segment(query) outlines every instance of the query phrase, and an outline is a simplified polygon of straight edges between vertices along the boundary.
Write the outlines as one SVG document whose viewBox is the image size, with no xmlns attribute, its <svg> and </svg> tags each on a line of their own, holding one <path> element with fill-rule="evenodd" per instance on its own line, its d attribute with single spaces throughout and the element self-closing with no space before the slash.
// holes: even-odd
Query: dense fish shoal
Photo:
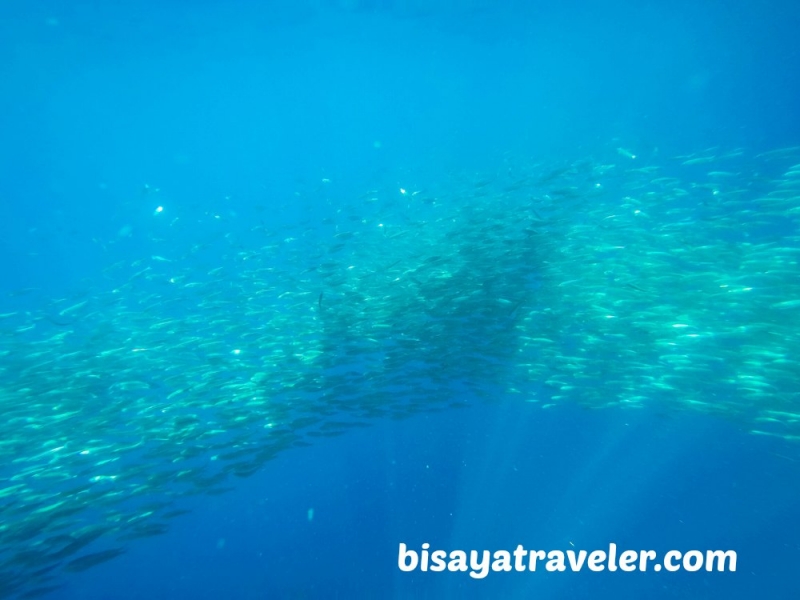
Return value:
<svg viewBox="0 0 800 600">
<path fill-rule="evenodd" d="M 487 397 L 537 403 L 545 410 L 566 402 L 593 408 L 691 410 L 732 419 L 754 434 L 800 442 L 800 382 L 796 360 L 800 346 L 800 148 L 760 153 L 714 148 L 672 158 L 644 157 L 624 148 L 610 149 L 597 158 L 548 165 L 511 157 L 497 173 L 448 173 L 439 180 L 385 185 L 343 202 L 327 202 L 328 181 L 309 196 L 309 214 L 285 227 L 254 220 L 245 227 L 206 215 L 174 221 L 175 242 L 160 229 L 149 255 L 109 265 L 101 277 L 72 295 L 0 314 L 0 597 L 48 589 L 66 572 L 83 571 L 122 554 L 126 543 L 167 532 L 169 520 L 182 514 L 181 499 L 196 494 L 219 494 L 286 450 L 343 434 L 378 418 L 401 419 L 423 411 L 455 409 Z"/>
</svg>

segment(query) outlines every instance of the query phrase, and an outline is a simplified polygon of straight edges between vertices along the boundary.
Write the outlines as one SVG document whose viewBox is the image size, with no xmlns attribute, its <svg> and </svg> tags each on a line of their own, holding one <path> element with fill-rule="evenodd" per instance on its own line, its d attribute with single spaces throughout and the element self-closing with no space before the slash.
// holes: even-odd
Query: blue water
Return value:
<svg viewBox="0 0 800 600">
<path fill-rule="evenodd" d="M 548 411 L 509 402 L 501 405 L 420 416 L 402 422 L 383 422 L 316 446 L 287 452 L 229 494 L 196 502 L 195 513 L 177 520 L 168 536 L 135 543 L 124 557 L 74 577 L 63 598 L 431 598 L 454 597 L 479 598 L 753 598 L 792 598 L 798 587 L 791 574 L 800 553 L 795 486 L 800 464 L 775 455 L 776 445 L 745 437 L 736 427 L 698 416 L 628 415 L 571 409 Z M 520 543 L 529 548 L 605 548 L 612 540 L 621 547 L 656 550 L 722 548 L 738 551 L 737 573 L 492 573 L 479 582 L 462 573 L 400 573 L 395 564 L 400 541 L 418 549 L 426 541 L 436 548 L 514 549 Z"/>
<path fill-rule="evenodd" d="M 572 161 L 590 157 L 609 144 L 636 148 L 664 157 L 714 146 L 747 148 L 753 152 L 800 144 L 800 6 L 792 2 L 489 2 L 299 1 L 287 2 L 3 2 L 0 18 L 0 313 L 101 286 L 103 268 L 153 255 L 156 240 L 173 234 L 176 247 L 193 240 L 192 227 L 172 230 L 152 215 L 158 205 L 184 221 L 219 214 L 218 232 L 248 235 L 254 211 L 271 229 L 329 213 L 377 183 L 436 180 L 437 174 L 495 169 L 508 155 Z M 169 534 L 131 543 L 125 556 L 74 575 L 50 598 L 82 600 L 152 598 L 800 598 L 796 569 L 800 556 L 800 451 L 782 441 L 752 437 L 734 420 L 648 409 L 634 413 L 563 406 L 548 411 L 498 395 L 494 402 L 374 424 L 283 453 L 225 495 L 187 498 L 191 514 L 174 520 Z M 737 573 L 492 573 L 480 582 L 463 573 L 401 573 L 397 567 L 398 543 L 446 549 L 605 548 L 610 542 L 636 549 L 732 549 L 738 552 Z M 295 193 L 315 189 L 324 177 L 336 183 L 322 203 L 299 200 Z"/>
</svg>

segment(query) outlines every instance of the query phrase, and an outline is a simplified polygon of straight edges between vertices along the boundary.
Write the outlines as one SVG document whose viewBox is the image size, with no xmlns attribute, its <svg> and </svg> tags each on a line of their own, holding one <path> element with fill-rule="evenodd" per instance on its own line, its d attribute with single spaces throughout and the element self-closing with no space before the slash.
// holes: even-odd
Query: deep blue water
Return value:
<svg viewBox="0 0 800 600">
<path fill-rule="evenodd" d="M 792 598 L 798 586 L 791 574 L 800 553 L 795 489 L 800 463 L 776 455 L 778 445 L 744 436 L 735 426 L 709 418 L 619 413 L 574 409 L 546 411 L 528 405 L 504 404 L 432 414 L 352 432 L 332 442 L 287 452 L 229 494 L 196 502 L 195 513 L 176 520 L 170 535 L 134 544 L 126 556 L 76 576 L 62 598 L 316 598 L 321 597 L 466 598 L 690 598 L 747 597 Z M 739 563 L 737 573 L 492 573 L 479 582 L 462 573 L 400 573 L 395 564 L 400 541 L 418 549 L 426 541 L 436 548 L 514 549 L 520 543 L 529 548 L 605 548 L 612 540 L 621 547 L 659 550 L 721 548 L 737 550 Z"/>
<path fill-rule="evenodd" d="M 762 151 L 800 143 L 800 8 L 794 2 L 434 2 L 327 2 L 4 2 L 0 14 L 0 312 L 35 307 L 52 298 L 102 287 L 104 267 L 153 255 L 154 241 L 170 235 L 175 247 L 193 242 L 193 227 L 172 230 L 152 215 L 156 205 L 209 234 L 205 215 L 220 214 L 219 233 L 248 234 L 254 214 L 272 228 L 323 215 L 376 184 L 436 180 L 437 174 L 495 169 L 508 155 L 572 161 L 590 157 L 610 144 L 664 157 L 714 146 Z M 545 410 L 499 395 L 494 402 L 382 422 L 283 453 L 225 495 L 187 498 L 191 514 L 174 520 L 169 534 L 133 542 L 124 556 L 68 578 L 65 587 L 48 597 L 61 599 L 206 598 L 800 598 L 796 569 L 800 555 L 800 451 L 784 441 L 753 437 L 735 420 L 649 409 L 630 413 L 566 406 Z M 446 549 L 550 548 L 605 548 L 608 543 L 660 551 L 717 548 L 738 551 L 737 573 L 492 573 L 481 582 L 462 574 L 402 573 L 397 568 L 398 543 Z M 322 204 L 296 199 L 325 178 L 335 183 Z M 203 256 L 205 269 L 212 268 L 215 256 Z"/>
</svg>

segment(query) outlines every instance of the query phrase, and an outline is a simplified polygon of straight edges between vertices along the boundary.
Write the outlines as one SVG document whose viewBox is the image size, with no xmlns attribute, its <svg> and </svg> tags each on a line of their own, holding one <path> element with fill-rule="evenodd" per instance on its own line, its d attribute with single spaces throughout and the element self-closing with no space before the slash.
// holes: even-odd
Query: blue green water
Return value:
<svg viewBox="0 0 800 600">
<path fill-rule="evenodd" d="M 109 298 L 120 273 L 167 266 L 181 253 L 184 273 L 232 265 L 265 243 L 257 227 L 275 232 L 275 239 L 298 238 L 318 262 L 334 251 L 307 232 L 328 218 L 355 229 L 372 218 L 371 190 L 405 189 L 440 195 L 447 181 L 498 194 L 494 210 L 511 201 L 480 176 L 512 177 L 536 165 L 600 164 L 627 159 L 617 148 L 646 156 L 650 164 L 742 147 L 748 156 L 799 145 L 800 8 L 789 2 L 522 3 L 325 0 L 317 2 L 100 3 L 6 2 L 0 12 L 0 314 L 50 315 L 53 335 L 66 326 L 90 341 L 99 329 L 63 309 L 87 298 Z M 214 598 L 797 598 L 800 588 L 793 571 L 800 557 L 800 455 L 798 441 L 749 433 L 757 405 L 735 415 L 673 410 L 655 401 L 633 411 L 598 407 L 596 402 L 565 402 L 544 410 L 492 380 L 490 398 L 475 396 L 467 382 L 452 379 L 445 385 L 470 406 L 409 410 L 409 418 L 377 418 L 342 435 L 284 449 L 249 477 L 230 477 L 227 493 L 182 497 L 178 507 L 192 511 L 170 521 L 166 534 L 124 542 L 125 554 L 83 571 L 60 573 L 46 599 Z M 737 573 L 492 573 L 480 582 L 463 573 L 402 573 L 396 565 L 399 543 L 445 549 L 604 548 L 611 542 L 634 549 L 732 549 L 738 553 Z M 736 164 L 738 186 L 765 191 L 781 171 L 746 158 Z M 36 569 L 13 557 L 17 547 L 4 542 L 1 589 Z M 465 328 L 430 347 L 482 347 L 491 328 L 471 328 Z M 259 266 L 300 275 L 310 264 L 294 262 L 298 255 L 283 249 Z M 534 298 L 547 281 L 533 258 L 520 293 Z M 798 412 L 794 384 L 769 390 L 786 412 Z M 337 308 L 338 292 L 314 290 L 310 309 Z M 6 339 L 21 356 L 33 350 L 32 338 L 9 329 Z M 706 403 L 729 407 L 728 389 L 714 393 L 700 380 Z M 137 297 L 161 298 L 165 284 L 152 279 L 136 291 Z M 765 236 L 796 236 L 790 225 L 769 222 Z M 398 391 L 419 374 L 397 370 L 389 386 Z M 231 316 L 244 329 L 259 329 L 261 314 Z M 522 392 L 554 396 L 552 384 L 536 380 Z M 398 193 L 387 205 L 398 229 L 404 200 Z M 578 176 L 564 168 L 562 198 L 569 199 Z M 361 356 L 333 366 L 344 373 L 370 362 Z M 156 369 L 147 381 L 156 395 L 168 387 Z M 184 297 L 158 315 L 181 320 Z M 294 316 L 290 297 L 268 307 Z M 411 215 L 435 223 L 436 205 Z M 498 321 L 517 319 L 516 298 Z M 3 484 L 15 475 L 15 466 L 4 464 Z M 498 277 L 492 290 L 508 291 L 509 281 Z M 442 376 L 463 371 L 437 362 Z M 108 321 L 122 320 L 103 299 Z M 625 193 L 625 178 L 607 184 Z M 88 413 L 73 423 L 100 423 Z M 232 302 L 246 301 L 222 285 Z M 158 491 L 180 488 L 169 480 Z M 112 432 L 95 434 L 113 444 Z"/>
</svg>

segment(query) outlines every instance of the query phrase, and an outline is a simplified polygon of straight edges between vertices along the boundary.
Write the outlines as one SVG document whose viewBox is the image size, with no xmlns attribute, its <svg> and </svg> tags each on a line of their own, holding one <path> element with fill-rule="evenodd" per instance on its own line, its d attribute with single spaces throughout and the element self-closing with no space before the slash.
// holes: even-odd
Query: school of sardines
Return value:
<svg viewBox="0 0 800 600">
<path fill-rule="evenodd" d="M 212 215 L 183 229 L 178 243 L 161 231 L 157 254 L 112 265 L 89 287 L 72 296 L 0 313 L 0 596 L 34 597 L 58 586 L 62 572 L 82 571 L 120 555 L 130 540 L 164 533 L 187 495 L 224 493 L 236 478 L 249 476 L 282 451 L 366 425 L 372 420 L 461 407 L 484 398 L 538 403 L 544 409 L 571 402 L 590 408 L 692 410 L 721 415 L 754 434 L 800 441 L 800 380 L 796 358 L 800 352 L 800 146 L 757 154 L 713 148 L 685 156 L 644 159 L 623 148 L 609 148 L 601 158 L 549 165 L 507 158 L 496 173 L 448 173 L 439 180 L 386 185 L 345 202 L 325 202 L 334 180 L 319 184 L 303 217 L 287 227 L 254 221 L 235 226 Z"/>
</svg>

